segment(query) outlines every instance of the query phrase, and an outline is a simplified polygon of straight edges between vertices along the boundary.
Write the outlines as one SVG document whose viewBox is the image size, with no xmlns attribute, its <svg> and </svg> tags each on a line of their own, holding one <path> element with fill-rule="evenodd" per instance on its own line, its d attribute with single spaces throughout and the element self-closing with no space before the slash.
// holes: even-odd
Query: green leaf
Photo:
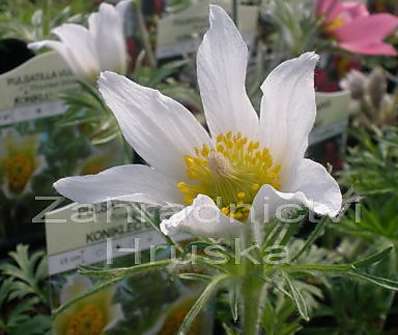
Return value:
<svg viewBox="0 0 398 335">
<path fill-rule="evenodd" d="M 278 268 L 288 273 L 311 272 L 326 272 L 345 275 L 356 279 L 360 279 L 372 283 L 389 290 L 398 291 L 398 281 L 372 275 L 364 272 L 359 269 L 358 266 L 362 267 L 371 265 L 376 263 L 383 259 L 391 250 L 390 247 L 355 263 L 351 264 L 283 264 Z"/>
<path fill-rule="evenodd" d="M 327 216 L 326 216 L 322 218 L 322 220 L 315 227 L 315 228 L 311 233 L 308 238 L 307 238 L 305 243 L 301 249 L 297 254 L 292 257 L 291 262 L 292 262 L 298 259 L 321 235 L 323 235 L 328 218 Z"/>
<path fill-rule="evenodd" d="M 210 281 L 212 277 L 208 275 L 204 274 L 196 273 L 182 273 L 178 275 L 179 278 L 183 280 L 201 281 L 205 281 L 206 282 Z"/>
<path fill-rule="evenodd" d="M 96 267 L 86 266 L 80 268 L 79 272 L 83 275 L 92 276 L 101 278 L 105 280 L 97 284 L 88 290 L 84 293 L 70 300 L 60 307 L 54 311 L 53 316 L 54 318 L 74 304 L 99 291 L 100 291 L 121 281 L 124 279 L 131 277 L 138 274 L 144 273 L 162 268 L 172 264 L 172 261 L 168 259 L 158 261 L 145 264 L 136 265 L 131 267 L 124 268 L 108 269 L 101 269 Z"/>
<path fill-rule="evenodd" d="M 239 287 L 235 282 L 230 289 L 228 293 L 229 297 L 229 303 L 232 317 L 234 322 L 237 322 L 239 315 L 238 316 L 239 308 Z"/>
<path fill-rule="evenodd" d="M 221 283 L 225 280 L 229 278 L 229 275 L 222 274 L 224 275 L 219 275 L 215 277 L 208 285 L 201 294 L 186 316 L 179 329 L 177 335 L 187 335 L 193 321 L 208 302 L 212 296 L 216 291 Z"/>
<path fill-rule="evenodd" d="M 155 270 L 172 264 L 172 261 L 168 259 L 156 261 L 153 262 L 136 265 L 130 267 L 118 268 L 104 268 L 88 266 L 81 266 L 79 270 L 80 274 L 93 277 L 108 278 L 126 277 L 141 273 Z"/>
<path fill-rule="evenodd" d="M 354 270 L 348 274 L 354 278 L 363 280 L 374 284 L 389 290 L 398 291 L 398 281 L 393 280 L 377 276 L 362 272 L 357 269 L 354 268 Z"/>
<path fill-rule="evenodd" d="M 11 310 L 9 317 L 9 326 L 19 325 L 17 324 L 21 322 L 21 320 L 29 319 L 31 317 L 27 314 L 30 312 L 34 309 L 34 306 L 38 303 L 37 299 L 33 298 L 34 299 L 24 300 L 23 303 L 20 303 Z"/>
<path fill-rule="evenodd" d="M 34 317 L 28 317 L 28 319 L 20 323 L 14 327 L 10 333 L 10 335 L 40 335 L 47 334 L 50 330 L 52 325 L 50 316 L 38 315 Z"/>
<path fill-rule="evenodd" d="M 279 237 L 283 229 L 283 224 L 281 224 L 278 220 L 274 219 L 272 219 L 270 223 L 266 225 L 265 229 L 266 229 L 264 236 L 266 237 L 264 241 L 263 242 L 263 250 L 264 250 L 268 247 L 274 245 L 279 239 Z"/>
<path fill-rule="evenodd" d="M 328 272 L 333 273 L 348 272 L 352 270 L 353 266 L 350 264 L 288 264 L 284 265 L 281 265 L 280 268 L 288 272 Z"/>
<path fill-rule="evenodd" d="M 0 306 L 4 306 L 8 301 L 12 299 L 10 297 L 14 290 L 13 283 L 12 279 L 10 278 L 3 281 L 0 286 Z"/>
<path fill-rule="evenodd" d="M 228 324 L 224 323 L 222 325 L 226 335 L 238 335 L 241 333 L 238 330 L 231 328 Z"/>
<path fill-rule="evenodd" d="M 281 296 L 276 304 L 272 305 L 270 301 L 266 302 L 264 310 L 262 322 L 262 326 L 265 330 L 265 334 L 270 335 L 291 335 L 295 334 L 302 328 L 300 324 L 301 318 L 295 316 L 296 308 L 295 304 L 291 302 L 291 299 L 285 299 L 285 297 Z"/>
<path fill-rule="evenodd" d="M 354 262 L 353 264 L 356 268 L 365 267 L 375 264 L 379 262 L 389 255 L 393 249 L 393 248 L 394 247 L 390 246 L 386 248 L 367 257 L 361 260 Z"/>
<path fill-rule="evenodd" d="M 287 273 L 283 272 L 282 273 L 282 274 L 287 283 L 289 290 L 290 290 L 292 299 L 296 305 L 299 312 L 301 316 L 304 320 L 309 321 L 309 317 L 308 308 L 305 300 L 303 296 L 299 290 L 294 284 Z"/>
<path fill-rule="evenodd" d="M 43 292 L 44 281 L 47 277 L 47 260 L 44 253 L 40 251 L 29 255 L 28 245 L 18 245 L 15 252 L 10 252 L 9 255 L 14 263 L 9 262 L 5 263 L 0 266 L 0 270 L 5 276 L 13 279 L 14 292 L 12 294 L 12 298 L 22 298 L 29 294 L 37 296 L 42 304 L 48 304 L 48 296 Z"/>
</svg>

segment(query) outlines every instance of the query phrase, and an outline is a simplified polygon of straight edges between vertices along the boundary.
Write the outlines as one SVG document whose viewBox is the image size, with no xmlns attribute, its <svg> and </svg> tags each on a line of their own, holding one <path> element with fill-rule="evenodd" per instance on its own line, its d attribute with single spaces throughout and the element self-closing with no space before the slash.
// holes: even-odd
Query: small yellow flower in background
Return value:
<svg viewBox="0 0 398 335">
<path fill-rule="evenodd" d="M 39 156 L 38 151 L 39 142 L 37 136 L 21 136 L 11 132 L 5 136 L 4 143 L 4 151 L 3 155 L 0 155 L 0 162 L 3 178 L 3 189 L 6 194 L 10 196 L 14 195 L 19 195 L 25 192 L 28 188 L 32 177 L 39 172 L 43 161 L 42 156 Z"/>
<path fill-rule="evenodd" d="M 120 305 L 112 303 L 114 292 L 114 288 L 107 288 L 84 299 L 74 304 L 62 313 L 54 320 L 53 327 L 53 335 L 98 335 L 105 334 L 106 331 L 114 326 L 123 316 Z M 75 275 L 70 277 L 65 285 L 62 289 L 60 296 L 60 303 L 63 304 L 69 300 L 83 293 L 93 285 L 90 280 L 79 275 Z"/>
<path fill-rule="evenodd" d="M 184 296 L 172 304 L 165 313 L 155 327 L 148 332 L 145 333 L 145 335 L 176 335 L 185 317 L 188 313 L 196 300 L 196 296 L 189 296 Z M 205 322 L 205 315 L 206 314 L 202 313 L 194 320 L 190 328 L 190 329 L 186 335 L 200 335 L 209 333 L 205 328 L 212 326 Z"/>
</svg>

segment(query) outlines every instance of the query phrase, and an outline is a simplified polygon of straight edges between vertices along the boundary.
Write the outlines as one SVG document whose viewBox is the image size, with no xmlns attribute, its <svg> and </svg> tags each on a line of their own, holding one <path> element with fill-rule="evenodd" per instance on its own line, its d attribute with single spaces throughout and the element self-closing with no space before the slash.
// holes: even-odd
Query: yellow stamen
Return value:
<svg viewBox="0 0 398 335">
<path fill-rule="evenodd" d="M 221 210 L 223 213 L 224 214 L 228 216 L 230 212 L 230 209 L 227 207 L 223 207 Z"/>
<path fill-rule="evenodd" d="M 202 156 L 207 157 L 210 151 L 210 149 L 208 145 L 204 145 L 201 152 L 202 154 Z"/>
<path fill-rule="evenodd" d="M 244 216 L 241 212 L 237 212 L 233 214 L 233 218 L 237 220 L 241 220 Z"/>
<path fill-rule="evenodd" d="M 94 334 L 96 335 L 102 334 L 106 326 L 106 317 L 103 311 L 94 304 L 87 304 L 73 315 L 70 319 L 67 325 L 66 335 Z"/>
<path fill-rule="evenodd" d="M 245 198 L 246 194 L 245 192 L 238 192 L 237 195 L 238 199 L 243 200 Z"/>
<path fill-rule="evenodd" d="M 189 182 L 178 182 L 177 187 L 182 194 L 186 204 L 190 205 L 195 197 L 199 194 L 205 194 L 215 201 L 223 213 L 237 220 L 244 221 L 248 218 L 250 207 L 256 194 L 262 185 L 268 184 L 280 190 L 280 165 L 274 163 L 268 149 L 261 146 L 259 142 L 251 140 L 239 133 L 229 132 L 216 136 L 216 142 L 212 148 L 207 145 L 193 149 L 196 155 L 184 157 L 186 172 Z"/>
</svg>

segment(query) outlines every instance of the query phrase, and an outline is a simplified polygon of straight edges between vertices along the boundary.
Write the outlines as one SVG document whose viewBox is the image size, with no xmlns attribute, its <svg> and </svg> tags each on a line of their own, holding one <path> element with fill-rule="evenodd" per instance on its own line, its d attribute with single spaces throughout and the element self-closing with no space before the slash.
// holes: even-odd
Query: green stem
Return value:
<svg viewBox="0 0 398 335">
<path fill-rule="evenodd" d="M 151 68 L 155 68 L 157 67 L 157 63 L 155 55 L 151 44 L 150 37 L 149 33 L 146 27 L 145 20 L 144 16 L 143 16 L 141 4 L 142 4 L 141 0 L 135 0 L 135 4 L 137 13 L 137 21 L 144 47 L 147 58 Z"/>
<path fill-rule="evenodd" d="M 398 240 L 392 240 L 393 248 L 394 246 L 393 252 L 394 252 L 391 266 L 392 268 L 391 270 L 393 274 L 397 273 L 398 271 Z M 387 312 L 386 313 L 387 315 L 390 310 L 391 310 L 394 300 L 395 296 L 396 296 L 396 292 L 392 291 L 390 291 L 390 296 L 386 299 L 388 299 L 387 304 L 389 307 Z M 385 324 L 386 319 L 386 315 L 381 325 L 381 329 L 383 329 Z"/>
<path fill-rule="evenodd" d="M 397 272 L 398 270 L 398 240 L 393 240 L 392 243 L 393 241 L 394 250 L 393 250 L 395 254 L 394 255 L 394 263 L 395 267 L 394 271 Z"/>
<path fill-rule="evenodd" d="M 260 316 L 262 310 L 263 300 L 263 286 L 258 279 L 249 275 L 243 283 L 242 291 L 243 297 L 243 330 L 242 334 L 249 335 L 258 335 L 259 333 Z"/>
<path fill-rule="evenodd" d="M 242 281 L 242 288 L 241 292 L 242 296 L 243 314 L 242 334 L 249 335 L 258 335 L 260 330 L 260 320 L 263 304 L 263 291 L 264 283 L 261 277 L 261 266 L 255 264 L 249 259 L 244 258 L 243 262 L 244 271 Z M 243 247 L 249 247 L 251 239 L 249 233 L 244 238 Z"/>
<path fill-rule="evenodd" d="M 52 0 L 46 0 L 45 2 L 44 0 L 43 16 L 43 20 L 42 24 L 43 32 L 42 30 L 43 37 L 47 37 L 50 32 L 50 21 L 51 19 L 50 8 L 52 8 Z"/>
<path fill-rule="evenodd" d="M 125 279 L 133 276 L 137 274 L 148 273 L 149 271 L 161 269 L 170 265 L 172 261 L 168 259 L 157 261 L 151 263 L 143 264 L 136 265 L 131 267 L 100 270 L 84 270 L 84 268 L 80 271 L 79 271 L 81 275 L 94 277 L 95 276 L 107 278 L 110 278 L 99 283 L 83 293 L 71 299 L 64 304 L 57 308 L 53 313 L 53 317 L 54 319 L 60 314 L 66 310 L 71 306 L 76 303 L 92 295 Z"/>
<path fill-rule="evenodd" d="M 387 305 L 385 316 L 384 314 L 380 323 L 380 330 L 383 330 L 385 326 L 386 320 L 388 314 L 391 310 L 396 294 L 397 293 L 393 291 L 389 291 L 389 295 L 387 298 L 386 307 Z M 394 248 L 392 252 L 395 253 L 392 255 L 391 270 L 393 274 L 394 274 L 398 273 L 398 241 L 396 240 L 392 240 L 391 242 Z"/>
<path fill-rule="evenodd" d="M 283 264 L 278 267 L 278 268 L 285 271 L 290 272 L 304 272 L 308 271 L 321 272 L 329 272 L 334 273 L 351 271 L 353 268 L 352 264 L 285 264 L 287 265 Z"/>
<path fill-rule="evenodd" d="M 301 249 L 291 260 L 292 263 L 296 260 L 305 252 L 310 248 L 317 239 L 320 236 L 324 233 L 326 224 L 328 220 L 328 216 L 324 216 L 321 221 L 316 226 L 306 241 L 304 245 Z"/>
</svg>

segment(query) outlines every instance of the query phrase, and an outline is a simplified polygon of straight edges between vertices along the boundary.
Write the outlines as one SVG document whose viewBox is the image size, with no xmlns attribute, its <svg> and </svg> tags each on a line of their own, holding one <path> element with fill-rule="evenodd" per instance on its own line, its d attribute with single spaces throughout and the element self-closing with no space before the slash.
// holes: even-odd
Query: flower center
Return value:
<svg viewBox="0 0 398 335">
<path fill-rule="evenodd" d="M 6 174 L 10 187 L 13 192 L 18 193 L 22 192 L 31 177 L 33 173 L 36 168 L 34 158 L 21 153 L 17 153 L 12 157 L 6 159 L 5 166 Z"/>
<path fill-rule="evenodd" d="M 198 194 L 204 194 L 213 199 L 224 214 L 240 221 L 246 221 L 255 196 L 260 187 L 266 184 L 271 185 L 276 189 L 280 189 L 280 165 L 273 163 L 269 149 L 261 147 L 258 141 L 252 141 L 238 133 L 228 132 L 217 136 L 215 145 L 211 149 L 207 144 L 195 149 L 195 155 L 188 155 L 184 157 L 188 182 L 181 181 L 176 184 L 183 195 L 185 204 L 190 205 Z"/>
<path fill-rule="evenodd" d="M 332 33 L 336 30 L 344 26 L 345 22 L 342 17 L 337 16 L 339 17 L 337 17 L 329 22 L 325 25 L 325 30 L 330 33 Z"/>
<path fill-rule="evenodd" d="M 158 335 L 172 335 L 177 334 L 179 328 L 192 306 L 194 301 L 189 300 L 185 301 L 179 303 L 179 305 L 175 307 L 167 317 L 164 322 L 160 331 L 159 331 Z M 187 335 L 193 335 L 203 333 L 201 325 L 203 322 L 201 313 L 193 322 Z"/>
<path fill-rule="evenodd" d="M 105 319 L 102 311 L 96 306 L 92 304 L 86 304 L 82 309 L 72 316 L 68 324 L 67 335 L 98 335 L 102 334 L 105 327 Z"/>
</svg>

